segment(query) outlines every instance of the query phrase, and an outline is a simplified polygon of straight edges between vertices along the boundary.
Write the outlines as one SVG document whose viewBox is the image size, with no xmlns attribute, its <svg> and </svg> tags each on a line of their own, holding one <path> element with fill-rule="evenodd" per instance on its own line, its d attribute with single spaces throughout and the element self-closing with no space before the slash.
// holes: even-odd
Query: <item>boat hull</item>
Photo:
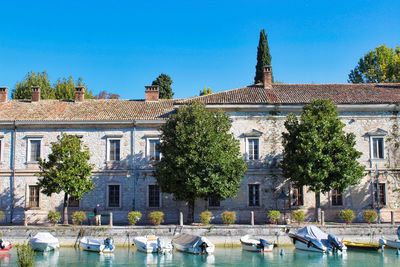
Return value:
<svg viewBox="0 0 400 267">
<path fill-rule="evenodd" d="M 150 241 L 146 239 L 146 241 L 143 237 L 143 241 L 141 238 L 134 238 L 133 241 L 134 245 L 136 246 L 137 250 L 146 253 L 157 253 L 158 251 L 158 244 L 157 240 L 150 240 Z"/>
<path fill-rule="evenodd" d="M 272 252 L 273 250 L 274 245 L 272 244 L 267 246 L 263 248 L 260 247 L 254 244 L 244 243 L 242 241 L 242 249 L 246 251 L 255 252 Z"/>
<path fill-rule="evenodd" d="M 13 245 L 12 246 L 11 242 L 6 241 L 4 242 L 3 243 L 4 248 L 2 249 L 0 249 L 0 254 L 3 253 L 8 253 L 10 249 L 11 249 Z"/>
<path fill-rule="evenodd" d="M 205 253 L 210 254 L 214 252 L 215 248 L 214 244 L 211 243 L 207 238 L 199 236 L 184 234 L 180 234 L 172 240 L 172 244 L 174 248 L 178 251 L 184 252 L 192 254 L 203 254 Z"/>
<path fill-rule="evenodd" d="M 54 250 L 58 248 L 59 248 L 59 243 L 54 243 L 42 242 L 30 241 L 29 243 L 33 250 L 38 251 L 45 252 Z"/>
<path fill-rule="evenodd" d="M 383 238 L 379 239 L 379 245 L 384 245 L 388 247 L 396 249 L 400 249 L 400 240 L 389 240 Z"/>
<path fill-rule="evenodd" d="M 83 250 L 92 252 L 105 253 L 113 253 L 114 251 L 114 247 L 113 245 L 111 249 L 105 245 L 103 240 L 100 240 L 83 238 L 80 240 L 80 248 Z"/>
<path fill-rule="evenodd" d="M 343 242 L 349 250 L 350 249 L 367 250 L 377 250 L 380 248 L 379 244 L 375 243 L 370 243 L 354 242 L 346 240 L 343 241 Z"/>
</svg>

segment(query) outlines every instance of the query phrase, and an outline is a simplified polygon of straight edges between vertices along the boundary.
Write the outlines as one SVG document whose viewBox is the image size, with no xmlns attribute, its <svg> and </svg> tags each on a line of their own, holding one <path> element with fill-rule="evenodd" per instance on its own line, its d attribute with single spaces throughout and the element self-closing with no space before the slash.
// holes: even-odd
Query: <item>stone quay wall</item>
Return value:
<svg viewBox="0 0 400 267">
<path fill-rule="evenodd" d="M 3 240 L 10 241 L 15 244 L 23 243 L 28 241 L 30 235 L 34 235 L 39 232 L 43 232 L 48 231 L 59 239 L 61 246 L 73 246 L 78 243 L 79 237 L 84 235 L 96 238 L 101 238 L 112 237 L 117 246 L 127 246 L 131 244 L 134 237 L 152 234 L 159 236 L 168 240 L 178 233 L 185 233 L 206 236 L 210 241 L 219 246 L 231 247 L 240 245 L 240 237 L 246 234 L 264 238 L 279 245 L 286 246 L 292 244 L 290 239 L 285 232 L 288 229 L 293 232 L 305 225 L 258 225 L 254 226 L 246 225 L 221 225 L 199 226 L 160 225 L 162 226 L 116 226 L 112 227 L 106 226 L 29 226 L 1 226 L 0 230 Z M 341 224 L 319 226 L 324 231 L 335 235 L 340 239 L 377 243 L 381 236 L 391 239 L 397 239 L 396 233 L 397 225 L 383 224 L 379 225 L 375 224 L 353 224 L 349 225 Z"/>
</svg>

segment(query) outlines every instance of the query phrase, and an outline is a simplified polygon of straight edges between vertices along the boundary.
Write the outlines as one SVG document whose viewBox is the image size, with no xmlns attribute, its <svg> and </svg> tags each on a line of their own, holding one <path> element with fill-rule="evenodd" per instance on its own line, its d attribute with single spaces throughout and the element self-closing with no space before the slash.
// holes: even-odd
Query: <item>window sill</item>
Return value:
<svg viewBox="0 0 400 267">
<path fill-rule="evenodd" d="M 24 164 L 31 165 L 38 165 L 39 163 L 39 161 L 28 161 Z"/>
<path fill-rule="evenodd" d="M 41 208 L 39 207 L 28 207 L 24 210 L 28 211 L 31 210 L 41 210 Z"/>
</svg>

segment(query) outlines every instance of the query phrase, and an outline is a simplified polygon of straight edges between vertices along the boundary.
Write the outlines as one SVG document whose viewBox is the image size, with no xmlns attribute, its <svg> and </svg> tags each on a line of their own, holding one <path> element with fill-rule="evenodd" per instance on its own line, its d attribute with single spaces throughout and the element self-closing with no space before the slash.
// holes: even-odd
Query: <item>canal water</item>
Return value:
<svg viewBox="0 0 400 267">
<path fill-rule="evenodd" d="M 332 267 L 341 266 L 364 267 L 375 266 L 400 266 L 400 256 L 396 255 L 396 251 L 387 249 L 383 253 L 379 252 L 349 251 L 345 254 L 341 255 L 325 255 L 317 253 L 299 251 L 289 248 L 285 248 L 282 256 L 279 249 L 275 249 L 274 252 L 261 254 L 242 251 L 240 248 L 225 249 L 221 248 L 216 248 L 216 252 L 212 255 L 193 255 L 176 252 L 166 255 L 146 254 L 133 250 L 118 248 L 113 255 L 101 255 L 96 253 L 92 253 L 71 248 L 63 248 L 58 251 L 47 253 L 36 253 L 36 267 L 54 266 L 83 267 L 93 266 L 97 267 L 108 266 L 203 266 L 241 266 L 245 267 L 256 266 L 282 266 L 317 267 L 328 266 Z M 0 266 L 17 266 L 17 260 L 16 249 L 13 249 L 11 253 L 6 255 L 0 255 Z"/>
</svg>

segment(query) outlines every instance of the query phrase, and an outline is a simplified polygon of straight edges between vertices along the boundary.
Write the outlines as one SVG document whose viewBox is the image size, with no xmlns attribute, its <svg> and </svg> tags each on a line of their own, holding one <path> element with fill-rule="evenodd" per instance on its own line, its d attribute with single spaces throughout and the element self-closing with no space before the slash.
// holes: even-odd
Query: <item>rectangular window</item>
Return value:
<svg viewBox="0 0 400 267">
<path fill-rule="evenodd" d="M 32 162 L 36 162 L 40 160 L 41 156 L 41 140 L 29 140 L 29 147 L 28 151 L 29 155 L 29 161 Z"/>
<path fill-rule="evenodd" d="M 248 159 L 251 160 L 258 160 L 259 158 L 259 139 L 251 138 L 253 139 L 248 139 Z"/>
<path fill-rule="evenodd" d="M 39 186 L 35 185 L 33 186 L 29 186 L 29 206 L 30 208 L 34 208 L 39 207 L 39 198 L 40 190 Z"/>
<path fill-rule="evenodd" d="M 79 207 L 79 199 L 77 197 L 71 196 L 69 198 L 69 204 L 68 202 L 69 207 Z"/>
<path fill-rule="evenodd" d="M 301 186 L 296 185 L 292 185 L 292 206 L 303 206 L 304 204 L 303 187 Z"/>
<path fill-rule="evenodd" d="M 341 192 L 338 190 L 333 189 L 331 192 L 331 196 L 332 200 L 331 199 L 332 206 L 342 206 L 343 204 L 343 197 L 342 192 Z"/>
<path fill-rule="evenodd" d="M 120 185 L 108 185 L 108 207 L 120 207 Z"/>
<path fill-rule="evenodd" d="M 260 206 L 259 185 L 257 184 L 249 184 L 248 187 L 249 205 L 250 206 Z"/>
<path fill-rule="evenodd" d="M 382 137 L 372 137 L 372 155 L 373 159 L 384 159 L 384 138 Z"/>
<path fill-rule="evenodd" d="M 220 205 L 220 200 L 218 198 L 214 197 L 209 197 L 208 200 L 208 206 L 211 207 L 219 207 Z"/>
<path fill-rule="evenodd" d="M 148 151 L 150 160 L 154 160 L 156 161 L 160 160 L 161 156 L 160 149 L 159 150 L 160 140 L 158 139 L 149 139 L 148 144 L 149 145 L 149 149 Z"/>
<path fill-rule="evenodd" d="M 379 183 L 379 190 L 377 190 L 377 183 L 374 183 L 374 193 L 375 203 L 379 205 L 386 205 L 386 184 L 384 183 Z"/>
<path fill-rule="evenodd" d="M 108 160 L 111 161 L 120 161 L 120 140 L 118 139 L 109 139 L 109 156 Z"/>
<path fill-rule="evenodd" d="M 160 189 L 158 185 L 149 185 L 148 188 L 148 206 L 151 207 L 160 207 Z"/>
</svg>

